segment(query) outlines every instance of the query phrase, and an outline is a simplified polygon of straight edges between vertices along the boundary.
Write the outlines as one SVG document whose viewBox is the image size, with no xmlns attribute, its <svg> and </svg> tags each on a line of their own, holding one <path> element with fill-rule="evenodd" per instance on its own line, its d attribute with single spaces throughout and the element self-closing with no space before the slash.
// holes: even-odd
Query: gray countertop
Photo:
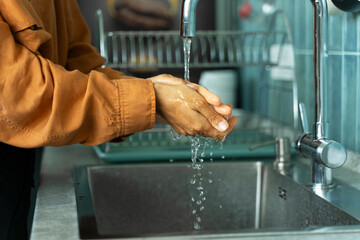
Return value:
<svg viewBox="0 0 360 240">
<path fill-rule="evenodd" d="M 52 240 L 58 239 L 75 240 L 79 239 L 75 195 L 72 176 L 73 168 L 75 166 L 98 164 L 104 163 L 96 156 L 91 146 L 74 145 L 65 147 L 49 147 L 45 148 L 41 170 L 40 183 L 37 200 L 31 237 L 32 240 Z M 191 237 L 190 239 L 267 239 L 302 239 L 318 239 L 335 240 L 360 239 L 360 226 L 344 228 L 323 228 L 318 230 L 310 231 L 274 232 L 260 232 L 252 233 L 232 234 L 209 236 L 204 235 Z M 159 239 L 183 239 L 183 237 L 163 237 Z M 343 176 L 344 174 L 335 173 L 335 175 Z"/>
<path fill-rule="evenodd" d="M 44 151 L 40 176 L 40 181 L 34 217 L 31 239 L 47 239 L 45 240 L 58 239 L 71 240 L 79 239 L 76 206 L 72 175 L 73 167 L 77 165 L 84 165 L 102 163 L 97 157 L 90 146 L 74 145 L 65 147 L 47 147 Z"/>
</svg>

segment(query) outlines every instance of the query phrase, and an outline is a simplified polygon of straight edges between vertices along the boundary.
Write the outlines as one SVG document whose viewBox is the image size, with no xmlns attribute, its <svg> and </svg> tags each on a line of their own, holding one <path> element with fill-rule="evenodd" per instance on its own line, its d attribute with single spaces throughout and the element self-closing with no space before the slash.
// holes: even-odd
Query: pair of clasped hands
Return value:
<svg viewBox="0 0 360 240">
<path fill-rule="evenodd" d="M 237 122 L 237 117 L 231 116 L 232 110 L 232 106 L 223 104 L 219 97 L 209 91 L 204 87 L 193 83 L 188 83 L 181 79 L 165 74 L 154 77 L 148 79 L 153 81 L 156 98 L 157 120 L 170 125 L 178 133 L 185 135 L 210 137 L 221 141 L 225 140 L 226 136 L 232 132 Z"/>
<path fill-rule="evenodd" d="M 184 135 L 196 135 L 214 138 L 221 141 L 225 139 L 227 135 L 233 131 L 237 122 L 237 117 L 231 117 L 232 110 L 231 106 L 222 104 L 220 99 L 215 95 L 202 86 L 186 82 L 179 78 L 176 78 L 170 75 L 163 74 L 149 79 L 153 81 L 156 97 L 157 120 L 168 124 L 177 132 Z M 177 5 L 176 0 L 115 0 L 113 3 L 117 13 L 116 15 L 119 21 L 128 26 L 138 29 L 166 29 L 171 23 L 172 15 L 169 11 L 169 6 L 166 2 Z"/>
</svg>

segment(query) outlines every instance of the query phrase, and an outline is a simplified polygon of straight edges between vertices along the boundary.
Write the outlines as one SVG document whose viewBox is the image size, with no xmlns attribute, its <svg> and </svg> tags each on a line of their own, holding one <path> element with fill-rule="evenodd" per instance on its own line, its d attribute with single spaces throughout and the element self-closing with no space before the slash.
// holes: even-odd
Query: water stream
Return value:
<svg viewBox="0 0 360 240">
<path fill-rule="evenodd" d="M 209 141 L 201 142 L 200 136 L 193 136 L 195 137 L 190 137 L 191 141 L 191 152 L 192 156 L 191 158 L 192 162 L 191 166 L 194 172 L 193 176 L 190 180 L 190 184 L 192 185 L 191 202 L 190 201 L 191 214 L 194 215 L 194 230 L 201 230 L 201 225 L 202 220 L 200 214 L 205 208 L 204 203 L 206 200 L 205 191 L 203 182 L 204 178 L 202 171 L 203 167 L 202 163 L 204 162 L 205 152 L 207 145 L 209 145 Z M 190 70 L 191 48 L 191 38 L 184 38 L 184 80 L 190 82 Z M 200 152 L 202 146 L 202 154 Z M 210 178 L 210 182 L 212 181 Z"/>
<path fill-rule="evenodd" d="M 203 202 L 207 199 L 204 195 L 203 179 L 201 170 L 203 167 L 202 163 L 204 158 L 200 158 L 205 154 L 204 151 L 200 155 L 200 150 L 201 144 L 199 135 L 198 136 L 190 137 L 191 141 L 191 150 L 192 158 L 191 156 L 193 172 L 194 170 L 193 178 L 190 179 L 190 183 L 193 187 L 192 188 L 190 207 L 191 207 L 191 212 L 194 216 L 194 230 L 201 230 L 201 222 L 202 220 L 200 214 L 204 209 Z M 192 38 L 184 38 L 184 80 L 190 82 L 190 70 L 191 48 L 191 44 Z"/>
<path fill-rule="evenodd" d="M 182 39 L 184 40 L 184 80 L 186 81 L 190 81 L 190 69 L 189 71 L 190 66 L 191 50 L 191 45 L 192 39 L 190 38 L 186 38 Z"/>
<path fill-rule="evenodd" d="M 205 202 L 207 199 L 206 195 L 207 189 L 204 189 L 207 183 L 211 184 L 213 180 L 212 179 L 212 173 L 210 170 L 207 175 L 204 171 L 204 167 L 203 163 L 206 156 L 206 151 L 209 146 L 211 152 L 212 150 L 214 141 L 210 138 L 201 138 L 196 136 L 194 137 L 190 137 L 191 141 L 191 150 L 192 156 L 191 158 L 192 162 L 191 166 L 194 172 L 193 176 L 190 180 L 190 184 L 192 184 L 191 200 L 190 204 L 191 212 L 194 216 L 194 226 L 193 224 L 195 230 L 201 230 L 201 224 L 202 220 L 201 218 L 201 214 L 205 209 Z"/>
</svg>

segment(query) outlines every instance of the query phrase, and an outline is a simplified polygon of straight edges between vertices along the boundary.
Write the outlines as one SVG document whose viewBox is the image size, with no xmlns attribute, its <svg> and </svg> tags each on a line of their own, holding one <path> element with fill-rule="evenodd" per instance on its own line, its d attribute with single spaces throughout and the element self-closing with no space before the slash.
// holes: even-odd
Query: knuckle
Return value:
<svg viewBox="0 0 360 240">
<path fill-rule="evenodd" d="M 195 122 L 194 125 L 194 129 L 196 129 L 198 131 L 202 131 L 203 129 L 203 124 L 200 122 Z"/>
<path fill-rule="evenodd" d="M 205 105 L 205 100 L 201 98 L 196 98 L 194 101 L 195 106 L 199 109 L 203 108 Z"/>
<path fill-rule="evenodd" d="M 209 121 L 212 123 L 216 122 L 218 120 L 218 116 L 215 114 L 211 114 L 209 117 Z"/>
</svg>

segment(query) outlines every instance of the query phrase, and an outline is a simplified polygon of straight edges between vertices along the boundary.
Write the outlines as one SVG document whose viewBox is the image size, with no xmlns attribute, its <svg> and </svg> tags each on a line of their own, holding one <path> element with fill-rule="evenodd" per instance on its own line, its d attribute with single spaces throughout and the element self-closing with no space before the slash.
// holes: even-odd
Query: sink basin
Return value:
<svg viewBox="0 0 360 240">
<path fill-rule="evenodd" d="M 85 239 L 139 237 L 150 236 L 169 236 L 249 232 L 316 228 L 324 226 L 355 225 L 360 224 L 358 219 L 313 193 L 300 184 L 274 170 L 272 164 L 267 164 L 263 162 L 222 162 L 203 164 L 201 169 L 194 169 L 191 165 L 184 163 L 150 164 L 136 165 L 111 165 L 80 167 L 75 169 L 75 186 L 79 220 L 80 236 Z M 296 179 L 302 176 L 293 173 Z"/>
</svg>

